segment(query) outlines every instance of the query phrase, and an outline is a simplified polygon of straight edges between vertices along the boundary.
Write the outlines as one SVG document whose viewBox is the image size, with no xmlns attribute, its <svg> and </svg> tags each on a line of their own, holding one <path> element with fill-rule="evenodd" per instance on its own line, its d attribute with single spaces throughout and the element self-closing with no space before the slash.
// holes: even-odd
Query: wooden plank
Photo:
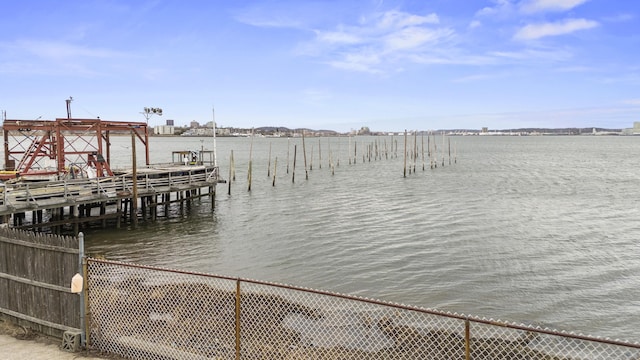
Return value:
<svg viewBox="0 0 640 360">
<path fill-rule="evenodd" d="M 34 243 L 22 240 L 8 239 L 9 238 L 0 237 L 0 242 L 2 242 L 21 246 L 29 248 L 34 248 L 52 251 L 62 252 L 74 254 L 79 254 L 79 249 L 68 248 L 60 246 L 41 244 Z"/>
<path fill-rule="evenodd" d="M 43 320 L 30 316 L 26 315 L 10 310 L 11 309 L 0 308 L 0 312 L 14 317 L 32 322 L 38 324 L 63 331 L 80 331 L 80 329 L 63 325 L 58 324 Z"/>
<path fill-rule="evenodd" d="M 57 291 L 65 293 L 71 293 L 70 287 L 65 287 L 41 282 L 4 273 L 0 273 L 0 279 L 5 279 L 16 282 L 30 285 Z M 71 278 L 69 278 L 69 283 L 71 282 Z"/>
</svg>

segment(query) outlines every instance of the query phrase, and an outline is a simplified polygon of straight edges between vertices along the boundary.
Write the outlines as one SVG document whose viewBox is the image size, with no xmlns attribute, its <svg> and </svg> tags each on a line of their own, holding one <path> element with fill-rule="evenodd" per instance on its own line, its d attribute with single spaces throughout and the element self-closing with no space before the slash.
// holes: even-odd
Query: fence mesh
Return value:
<svg viewBox="0 0 640 360">
<path fill-rule="evenodd" d="M 256 281 L 174 271 L 108 261 L 88 259 L 89 346 L 105 352 L 117 354 L 133 359 L 422 359 L 503 359 L 507 360 L 536 359 L 554 360 L 601 359 L 640 359 L 640 345 L 554 332 L 550 330 L 493 321 L 324 292 Z"/>
</svg>

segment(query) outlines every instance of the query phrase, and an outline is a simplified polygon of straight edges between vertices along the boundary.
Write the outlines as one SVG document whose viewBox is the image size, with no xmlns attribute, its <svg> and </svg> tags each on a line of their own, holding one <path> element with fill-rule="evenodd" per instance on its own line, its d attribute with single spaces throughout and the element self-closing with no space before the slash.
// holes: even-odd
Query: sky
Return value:
<svg viewBox="0 0 640 360">
<path fill-rule="evenodd" d="M 367 126 L 373 131 L 448 129 L 503 129 L 533 127 L 552 128 L 577 127 L 627 128 L 640 119 L 640 2 L 624 0 L 552 0 L 282 1 L 112 0 L 18 1 L 0 0 L 0 107 L 9 119 L 53 119 L 67 117 L 66 102 L 72 96 L 71 117 L 123 121 L 146 121 L 141 111 L 146 107 L 163 108 L 163 116 L 151 116 L 149 125 L 161 125 L 171 118 L 178 127 L 197 120 L 201 125 L 215 118 L 217 126 L 247 128 L 269 126 L 347 131 Z"/>
</svg>

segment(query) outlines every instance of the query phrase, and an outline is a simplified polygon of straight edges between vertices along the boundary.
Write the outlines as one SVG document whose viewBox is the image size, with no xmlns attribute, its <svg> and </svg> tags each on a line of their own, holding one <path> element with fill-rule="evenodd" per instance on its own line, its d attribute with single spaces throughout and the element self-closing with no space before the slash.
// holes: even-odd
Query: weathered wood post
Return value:
<svg viewBox="0 0 640 360">
<path fill-rule="evenodd" d="M 272 144 L 270 141 L 269 146 L 269 151 L 267 175 L 268 179 L 270 177 L 271 161 L 271 154 Z"/>
<path fill-rule="evenodd" d="M 250 151 L 249 156 L 248 175 L 248 191 L 251 191 L 252 173 L 252 157 L 253 137 L 254 139 L 253 132 L 253 127 L 252 129 L 251 136 Z"/>
<path fill-rule="evenodd" d="M 305 173 L 305 179 L 308 180 L 307 160 L 306 154 L 305 141 L 305 130 L 302 130 L 302 136 L 303 154 L 304 163 Z"/>
<path fill-rule="evenodd" d="M 121 225 L 121 220 L 122 216 L 121 211 L 122 213 L 122 199 L 118 198 L 116 201 L 116 211 L 118 215 L 117 217 L 116 215 L 116 228 L 119 229 L 120 229 Z"/>
<path fill-rule="evenodd" d="M 404 137 L 404 163 L 403 167 L 404 167 L 403 177 L 406 177 L 407 173 L 406 163 L 408 162 L 406 160 L 407 156 L 407 131 L 405 128 Z"/>
<path fill-rule="evenodd" d="M 354 140 L 354 157 L 353 164 L 356 164 L 357 158 L 357 141 Z"/>
<path fill-rule="evenodd" d="M 443 129 L 442 134 L 443 136 L 442 141 L 443 139 L 442 148 L 442 165 L 444 168 L 445 164 L 445 133 Z"/>
<path fill-rule="evenodd" d="M 414 130 L 414 141 L 413 160 L 413 173 L 417 172 L 416 171 L 417 160 L 418 156 L 417 147 L 417 130 Z"/>
<path fill-rule="evenodd" d="M 229 173 L 228 190 L 228 195 L 231 195 L 231 182 L 234 180 L 233 175 L 233 165 L 234 167 L 233 160 L 233 150 L 231 150 L 230 161 Z"/>
<path fill-rule="evenodd" d="M 351 165 L 351 134 L 349 134 L 349 141 L 347 153 L 348 153 L 348 164 Z"/>
<path fill-rule="evenodd" d="M 422 169 L 424 172 L 425 168 L 425 155 L 424 138 L 424 133 L 422 133 L 421 136 L 421 147 L 422 165 Z"/>
<path fill-rule="evenodd" d="M 432 154 L 430 143 L 430 136 L 431 138 L 430 131 L 427 135 L 427 152 L 430 163 L 430 168 L 433 169 L 433 165 Z"/>
<path fill-rule="evenodd" d="M 295 171 L 296 159 L 297 149 L 297 145 L 294 145 L 293 163 L 292 174 L 292 183 L 296 182 L 295 181 Z"/>
<path fill-rule="evenodd" d="M 137 199 L 138 195 L 137 182 L 136 145 L 135 135 L 133 129 L 131 130 L 132 152 L 132 184 L 133 192 L 132 196 L 131 213 L 131 217 L 134 229 L 137 225 Z"/>
<path fill-rule="evenodd" d="M 277 157 L 276 155 L 275 159 L 273 171 L 273 175 L 272 186 L 275 186 L 276 177 L 277 163 Z"/>
<path fill-rule="evenodd" d="M 322 168 L 321 164 L 322 164 L 321 146 L 321 140 L 319 137 L 318 141 L 319 145 L 318 143 L 318 155 L 319 164 L 318 166 L 320 170 Z"/>
</svg>

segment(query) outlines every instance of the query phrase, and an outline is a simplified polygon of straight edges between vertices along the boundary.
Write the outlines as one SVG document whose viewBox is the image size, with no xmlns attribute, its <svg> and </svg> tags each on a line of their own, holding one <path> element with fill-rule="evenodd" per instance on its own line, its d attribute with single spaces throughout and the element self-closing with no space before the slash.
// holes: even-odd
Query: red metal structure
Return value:
<svg viewBox="0 0 640 360">
<path fill-rule="evenodd" d="M 68 176 L 75 177 L 80 174 L 94 174 L 98 177 L 112 176 L 113 172 L 109 166 L 111 157 L 110 144 L 110 134 L 132 134 L 140 140 L 145 148 L 146 164 L 150 162 L 148 142 L 149 138 L 147 124 L 143 122 L 127 122 L 105 121 L 98 119 L 72 119 L 58 118 L 54 120 L 5 120 L 3 124 L 4 136 L 4 150 L 5 170 L 0 177 L 6 178 L 19 177 L 29 177 L 35 179 L 56 176 Z"/>
</svg>

